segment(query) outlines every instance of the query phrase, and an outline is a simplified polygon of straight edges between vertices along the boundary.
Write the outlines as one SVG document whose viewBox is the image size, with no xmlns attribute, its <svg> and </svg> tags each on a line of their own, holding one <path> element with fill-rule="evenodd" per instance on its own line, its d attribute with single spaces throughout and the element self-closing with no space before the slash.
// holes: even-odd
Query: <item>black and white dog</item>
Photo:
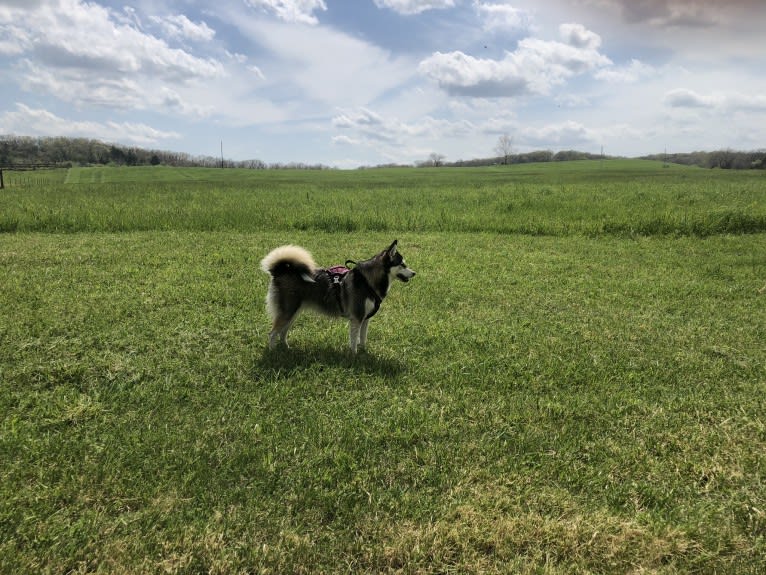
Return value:
<svg viewBox="0 0 766 575">
<path fill-rule="evenodd" d="M 416 273 L 406 265 L 395 240 L 389 247 L 368 260 L 357 262 L 351 270 L 343 266 L 327 268 L 318 268 L 310 253 L 299 246 L 289 245 L 278 247 L 265 256 L 261 262 L 261 268 L 271 276 L 266 299 L 267 309 L 274 321 L 269 336 L 269 347 L 274 348 L 278 339 L 287 345 L 287 334 L 302 307 L 309 307 L 331 316 L 344 317 L 349 320 L 349 339 L 351 351 L 356 354 L 358 347 L 365 347 L 369 320 L 378 310 L 394 278 L 407 283 Z"/>
</svg>

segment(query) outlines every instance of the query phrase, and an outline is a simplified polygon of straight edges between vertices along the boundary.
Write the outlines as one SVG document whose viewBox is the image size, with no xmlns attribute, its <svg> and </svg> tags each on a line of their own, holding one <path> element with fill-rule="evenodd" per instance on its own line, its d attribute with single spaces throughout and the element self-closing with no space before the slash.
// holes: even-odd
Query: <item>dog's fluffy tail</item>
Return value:
<svg viewBox="0 0 766 575">
<path fill-rule="evenodd" d="M 313 277 L 316 273 L 317 267 L 311 255 L 308 251 L 301 247 L 293 245 L 284 245 L 273 250 L 264 257 L 261 262 L 261 269 L 273 277 L 288 273 L 295 273 L 299 274 L 307 281 L 314 282 Z"/>
</svg>

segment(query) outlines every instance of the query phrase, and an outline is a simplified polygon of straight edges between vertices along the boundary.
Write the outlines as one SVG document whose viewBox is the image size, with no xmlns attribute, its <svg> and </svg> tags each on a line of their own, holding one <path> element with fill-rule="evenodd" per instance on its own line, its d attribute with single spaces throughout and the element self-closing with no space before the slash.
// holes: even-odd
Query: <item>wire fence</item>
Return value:
<svg viewBox="0 0 766 575">
<path fill-rule="evenodd" d="M 24 165 L 16 165 L 8 167 L 0 167 L 0 189 L 11 188 L 34 187 L 45 186 L 63 182 L 66 176 L 67 169 L 58 166 L 54 164 L 26 164 Z"/>
</svg>

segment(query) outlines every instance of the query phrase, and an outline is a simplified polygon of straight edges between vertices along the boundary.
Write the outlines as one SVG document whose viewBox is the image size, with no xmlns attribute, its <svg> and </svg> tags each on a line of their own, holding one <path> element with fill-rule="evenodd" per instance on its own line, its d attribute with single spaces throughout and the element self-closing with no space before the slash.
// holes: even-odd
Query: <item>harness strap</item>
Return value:
<svg viewBox="0 0 766 575">
<path fill-rule="evenodd" d="M 376 314 L 380 307 L 383 299 L 378 293 L 376 289 L 368 282 L 366 277 L 356 268 L 357 262 L 349 259 L 342 265 L 333 266 L 324 270 L 330 277 L 332 288 L 333 286 L 339 309 L 345 314 L 340 288 L 341 284 L 350 272 L 358 272 L 357 274 L 367 289 L 370 296 L 374 303 L 374 308 L 366 318 L 369 318 Z M 356 266 L 349 269 L 349 265 Z"/>
<path fill-rule="evenodd" d="M 331 289 L 332 287 L 338 307 L 341 313 L 345 315 L 345 311 L 341 291 L 341 284 L 351 270 L 343 265 L 337 265 L 325 269 L 324 271 L 329 276 Z"/>
<path fill-rule="evenodd" d="M 371 298 L 374 303 L 374 307 L 372 311 L 365 317 L 368 319 L 375 315 L 378 311 L 382 303 L 383 299 L 378 293 L 376 289 L 370 284 L 366 278 L 363 273 L 359 272 L 358 275 L 368 290 L 368 294 L 372 296 Z"/>
</svg>

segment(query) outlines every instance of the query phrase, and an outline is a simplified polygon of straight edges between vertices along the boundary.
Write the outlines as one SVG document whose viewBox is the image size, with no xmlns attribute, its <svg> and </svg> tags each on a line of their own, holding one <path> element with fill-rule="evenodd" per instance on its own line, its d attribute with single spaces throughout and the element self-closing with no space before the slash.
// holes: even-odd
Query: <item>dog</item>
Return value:
<svg viewBox="0 0 766 575">
<path fill-rule="evenodd" d="M 416 274 L 405 262 L 398 248 L 398 241 L 394 240 L 390 246 L 368 260 L 357 262 L 346 260 L 354 267 L 336 266 L 329 268 L 321 268 L 316 265 L 310 253 L 300 246 L 287 245 L 276 248 L 266 255 L 261 262 L 261 269 L 271 276 L 266 297 L 267 310 L 273 320 L 268 342 L 271 350 L 281 341 L 287 347 L 287 333 L 301 310 L 305 307 L 312 308 L 330 316 L 347 318 L 349 322 L 349 340 L 351 352 L 355 354 L 359 348 L 366 347 L 369 320 L 377 313 L 394 280 L 409 282 Z"/>
</svg>

